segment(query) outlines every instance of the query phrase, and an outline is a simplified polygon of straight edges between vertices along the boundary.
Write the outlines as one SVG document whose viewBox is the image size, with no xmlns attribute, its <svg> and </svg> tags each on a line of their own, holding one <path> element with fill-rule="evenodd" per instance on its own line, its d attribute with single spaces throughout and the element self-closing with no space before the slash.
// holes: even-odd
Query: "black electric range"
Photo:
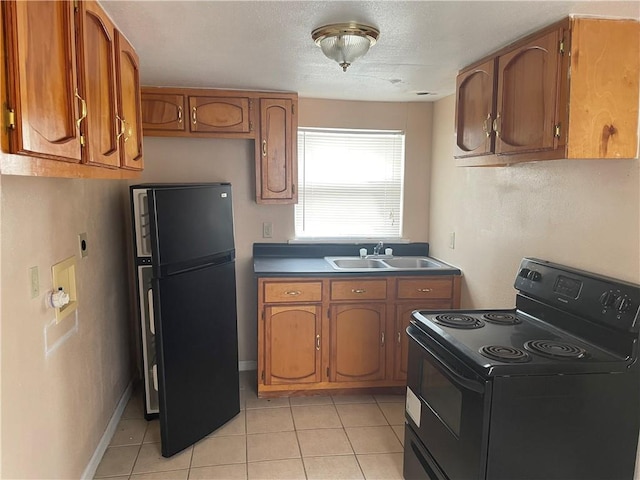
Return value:
<svg viewBox="0 0 640 480">
<path fill-rule="evenodd" d="M 640 286 L 533 258 L 524 258 L 516 276 L 516 309 L 416 311 L 407 332 L 410 338 L 405 453 L 405 478 L 453 479 L 547 479 L 568 480 L 632 478 L 640 423 L 640 369 L 637 364 L 640 321 Z"/>
</svg>

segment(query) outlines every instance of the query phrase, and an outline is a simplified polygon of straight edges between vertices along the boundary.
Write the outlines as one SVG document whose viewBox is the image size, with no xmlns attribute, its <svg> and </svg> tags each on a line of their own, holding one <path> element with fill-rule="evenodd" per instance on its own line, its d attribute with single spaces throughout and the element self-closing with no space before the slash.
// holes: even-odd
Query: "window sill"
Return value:
<svg viewBox="0 0 640 480">
<path fill-rule="evenodd" d="M 402 238 L 369 238 L 357 237 L 353 238 L 345 237 L 298 237 L 288 240 L 288 244 L 299 244 L 304 243 L 311 244 L 315 243 L 354 244 L 375 244 L 381 241 L 384 243 L 405 244 L 410 243 L 410 239 Z"/>
</svg>

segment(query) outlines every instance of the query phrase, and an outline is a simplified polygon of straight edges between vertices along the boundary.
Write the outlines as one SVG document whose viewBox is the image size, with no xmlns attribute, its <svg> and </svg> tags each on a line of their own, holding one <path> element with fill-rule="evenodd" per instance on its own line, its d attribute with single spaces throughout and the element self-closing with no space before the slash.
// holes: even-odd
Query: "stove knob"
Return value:
<svg viewBox="0 0 640 480">
<path fill-rule="evenodd" d="M 534 282 L 539 281 L 542 277 L 542 275 L 538 272 L 533 270 L 528 272 L 527 277 L 530 280 Z"/>
<path fill-rule="evenodd" d="M 604 293 L 600 296 L 599 300 L 602 305 L 606 307 L 611 306 L 618 297 L 613 293 L 613 292 L 609 291 Z"/>
<path fill-rule="evenodd" d="M 614 307 L 621 313 L 625 311 L 631 306 L 631 302 L 630 301 L 627 297 L 623 297 L 621 296 L 616 299 L 614 303 Z"/>
<path fill-rule="evenodd" d="M 518 276 L 522 277 L 523 278 L 527 278 L 529 273 L 530 273 L 530 269 L 526 268 L 522 268 L 518 274 Z"/>
</svg>

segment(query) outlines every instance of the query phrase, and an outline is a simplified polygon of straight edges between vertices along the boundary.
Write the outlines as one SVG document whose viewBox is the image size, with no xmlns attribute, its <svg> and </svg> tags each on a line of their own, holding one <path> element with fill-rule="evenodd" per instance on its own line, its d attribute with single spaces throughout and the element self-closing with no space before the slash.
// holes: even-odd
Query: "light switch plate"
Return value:
<svg viewBox="0 0 640 480">
<path fill-rule="evenodd" d="M 32 299 L 38 297 L 40 293 L 39 290 L 39 274 L 37 265 L 29 268 L 30 291 Z"/>
<path fill-rule="evenodd" d="M 272 237 L 273 229 L 272 222 L 263 222 L 263 238 L 270 238 Z"/>
</svg>

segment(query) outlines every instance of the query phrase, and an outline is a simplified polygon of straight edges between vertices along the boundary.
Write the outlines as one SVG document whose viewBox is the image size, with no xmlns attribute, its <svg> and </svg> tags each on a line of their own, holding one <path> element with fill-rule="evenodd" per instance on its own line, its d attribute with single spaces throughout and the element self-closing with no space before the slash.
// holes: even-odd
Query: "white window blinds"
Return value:
<svg viewBox="0 0 640 480">
<path fill-rule="evenodd" d="M 301 238 L 400 238 L 402 233 L 402 212 L 404 157 L 404 133 L 397 131 L 328 130 L 300 128 L 298 132 L 299 203 L 295 206 L 295 221 L 296 237 Z"/>
</svg>

